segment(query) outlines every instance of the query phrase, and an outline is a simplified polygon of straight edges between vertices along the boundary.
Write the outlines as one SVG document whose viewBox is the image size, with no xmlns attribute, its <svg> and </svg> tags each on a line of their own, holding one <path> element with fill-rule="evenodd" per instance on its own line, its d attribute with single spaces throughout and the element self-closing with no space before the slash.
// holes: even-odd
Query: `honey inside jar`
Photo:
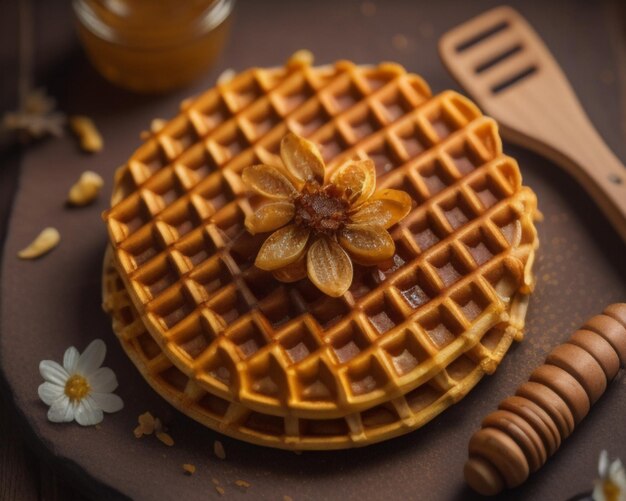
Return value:
<svg viewBox="0 0 626 501">
<path fill-rule="evenodd" d="M 228 32 L 230 15 L 235 0 L 74 0 L 73 4 L 78 26 L 78 33 L 89 58 L 98 71 L 111 82 L 138 92 L 153 93 L 163 92 L 185 85 L 207 70 L 221 51 Z"/>
</svg>

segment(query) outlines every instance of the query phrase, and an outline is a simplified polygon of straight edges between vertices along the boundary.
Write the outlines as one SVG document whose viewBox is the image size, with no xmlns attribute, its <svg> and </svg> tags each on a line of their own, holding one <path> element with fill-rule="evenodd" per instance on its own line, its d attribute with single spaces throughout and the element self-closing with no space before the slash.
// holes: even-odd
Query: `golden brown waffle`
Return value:
<svg viewBox="0 0 626 501">
<path fill-rule="evenodd" d="M 251 69 L 186 104 L 181 113 L 145 143 L 118 173 L 112 209 L 105 215 L 118 271 L 152 339 L 176 368 L 210 395 L 266 415 L 322 419 L 341 418 L 390 401 L 400 417 L 406 415 L 406 397 L 432 379 L 448 390 L 479 365 L 481 372 L 492 372 L 504 352 L 481 349 L 481 340 L 493 326 L 519 337 L 532 284 L 531 266 L 538 243 L 533 221 L 536 210 L 535 194 L 523 187 L 516 161 L 503 155 L 496 125 L 465 98 L 451 91 L 433 97 L 422 79 L 391 63 L 368 68 L 344 62 L 320 68 L 294 63 L 278 69 Z M 369 156 L 376 163 L 379 187 L 396 187 L 408 192 L 418 205 L 392 232 L 397 252 L 387 269 L 355 267 L 355 280 L 349 291 L 340 298 L 328 298 L 306 281 L 285 285 L 252 265 L 265 235 L 251 237 L 244 229 L 244 217 L 253 211 L 239 176 L 242 168 L 255 163 L 276 164 L 279 141 L 289 129 L 320 144 L 323 156 L 332 170 L 347 158 Z"/>
<path fill-rule="evenodd" d="M 324 450 L 363 446 L 388 439 L 422 426 L 470 391 L 484 374 L 486 367 L 480 362 L 487 359 L 496 365 L 502 358 L 513 340 L 514 330 L 505 328 L 505 323 L 490 330 L 477 345 L 444 371 L 403 397 L 341 418 L 327 419 L 313 419 L 274 416 L 253 411 L 244 405 L 223 399 L 207 392 L 173 365 L 147 331 L 113 263 L 111 250 L 107 249 L 103 270 L 103 306 L 112 317 L 113 329 L 127 354 L 154 390 L 179 410 L 207 427 L 241 440 L 272 447 L 297 450 Z"/>
</svg>

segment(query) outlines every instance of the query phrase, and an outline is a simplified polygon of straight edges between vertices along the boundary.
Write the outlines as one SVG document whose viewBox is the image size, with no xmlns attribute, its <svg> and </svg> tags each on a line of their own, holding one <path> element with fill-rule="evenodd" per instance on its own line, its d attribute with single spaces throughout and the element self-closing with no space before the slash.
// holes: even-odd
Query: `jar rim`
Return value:
<svg viewBox="0 0 626 501">
<path fill-rule="evenodd" d="M 236 0 L 216 0 L 208 5 L 204 11 L 195 19 L 190 29 L 186 30 L 184 37 L 162 36 L 146 41 L 145 31 L 142 35 L 143 44 L 131 38 L 123 39 L 109 26 L 101 18 L 85 0 L 73 0 L 72 4 L 75 15 L 80 24 L 96 36 L 108 42 L 145 50 L 169 48 L 180 45 L 194 38 L 199 37 L 215 29 L 227 19 L 233 10 Z"/>
</svg>

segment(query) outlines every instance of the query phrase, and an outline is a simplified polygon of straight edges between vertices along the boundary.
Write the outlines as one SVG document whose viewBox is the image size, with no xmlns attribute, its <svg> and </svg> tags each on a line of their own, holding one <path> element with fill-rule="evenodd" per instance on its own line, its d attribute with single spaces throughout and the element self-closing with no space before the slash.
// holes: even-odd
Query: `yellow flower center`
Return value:
<svg viewBox="0 0 626 501">
<path fill-rule="evenodd" d="M 76 401 L 80 400 L 89 394 L 90 390 L 89 384 L 86 378 L 80 375 L 76 374 L 70 377 L 66 382 L 64 392 L 69 397 L 71 401 Z"/>
<path fill-rule="evenodd" d="M 350 208 L 350 203 L 346 200 L 344 191 L 331 184 L 321 187 L 313 185 L 307 183 L 301 193 L 294 199 L 295 211 L 294 220 L 296 224 L 304 226 L 316 232 L 331 235 L 343 227 L 348 221 L 348 211 Z"/>
<path fill-rule="evenodd" d="M 619 487 L 613 482 L 609 479 L 605 479 L 603 483 L 603 493 L 607 501 L 618 501 L 621 492 Z"/>
</svg>

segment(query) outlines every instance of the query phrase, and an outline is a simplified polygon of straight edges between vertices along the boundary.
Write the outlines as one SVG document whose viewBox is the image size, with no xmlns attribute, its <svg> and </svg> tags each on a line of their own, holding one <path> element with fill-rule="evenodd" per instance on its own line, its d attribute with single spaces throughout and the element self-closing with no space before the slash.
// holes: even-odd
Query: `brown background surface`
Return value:
<svg viewBox="0 0 626 501">
<path fill-rule="evenodd" d="M 3 377 L 3 407 L 0 413 L 0 499 L 71 499 L 78 488 L 89 496 L 108 497 L 125 495 L 138 499 L 197 499 L 218 498 L 210 478 L 219 478 L 229 498 L 242 499 L 339 499 L 471 499 L 461 476 L 468 438 L 484 416 L 521 383 L 552 346 L 565 339 L 576 326 L 611 302 L 626 300 L 626 250 L 584 191 L 550 163 L 526 151 L 506 145 L 505 150 L 519 160 L 526 183 L 536 190 L 546 220 L 538 227 L 542 244 L 536 268 L 539 284 L 530 306 L 526 341 L 512 349 L 494 376 L 484 380 L 470 395 L 428 425 L 404 437 L 361 450 L 297 454 L 260 448 L 222 437 L 228 458 L 220 462 L 211 452 L 217 434 L 180 415 L 153 393 L 122 353 L 100 308 L 100 265 L 106 237 L 99 215 L 106 205 L 106 197 L 90 208 L 70 211 L 62 206 L 68 187 L 85 168 L 99 171 L 106 180 L 139 143 L 138 132 L 148 127 L 151 117 L 172 117 L 180 99 L 211 85 L 222 69 L 277 65 L 296 49 L 311 48 L 320 64 L 344 58 L 367 64 L 391 59 L 426 77 L 435 93 L 455 86 L 437 58 L 436 43 L 439 34 L 497 2 L 442 1 L 425 3 L 410 1 L 376 2 L 376 17 L 363 16 L 360 1 L 245 1 L 238 2 L 231 41 L 213 72 L 191 88 L 166 97 L 139 97 L 111 87 L 94 73 L 78 49 L 72 30 L 69 7 L 62 1 L 35 2 L 37 80 L 59 98 L 61 109 L 93 116 L 107 141 L 103 154 L 90 157 L 80 153 L 72 137 L 40 143 L 20 152 L 5 149 L 0 166 L 0 232 L 15 192 L 3 256 L 0 296 L 0 366 Z M 624 10 L 615 2 L 580 2 L 510 2 L 532 22 L 561 63 L 595 126 L 620 158 L 626 159 L 626 51 Z M 95 336 L 105 340 L 110 351 L 105 363 L 116 371 L 126 410 L 106 417 L 100 429 L 53 425 L 46 421 L 46 409 L 35 393 L 41 381 L 36 367 L 41 359 L 61 360 L 64 349 L 73 344 L 82 350 Z M 550 463 L 518 490 L 508 492 L 508 499 L 565 499 L 591 488 L 601 448 L 626 460 L 626 378 L 621 374 Z M 16 3 L 0 0 L 3 29 L 1 106 L 13 106 L 14 89 L 8 81 L 15 68 Z M 20 262 L 14 254 L 46 225 L 56 225 L 63 236 L 60 248 L 37 262 Z M 176 445 L 169 449 L 150 436 L 138 441 L 131 435 L 138 414 L 148 410 L 168 420 Z M 193 477 L 184 476 L 180 465 L 193 462 L 199 469 Z M 43 463 L 21 446 L 25 438 L 44 459 Z M 245 494 L 232 483 L 240 478 L 253 484 Z M 406 48 L 392 41 L 396 35 L 406 36 Z"/>
</svg>

